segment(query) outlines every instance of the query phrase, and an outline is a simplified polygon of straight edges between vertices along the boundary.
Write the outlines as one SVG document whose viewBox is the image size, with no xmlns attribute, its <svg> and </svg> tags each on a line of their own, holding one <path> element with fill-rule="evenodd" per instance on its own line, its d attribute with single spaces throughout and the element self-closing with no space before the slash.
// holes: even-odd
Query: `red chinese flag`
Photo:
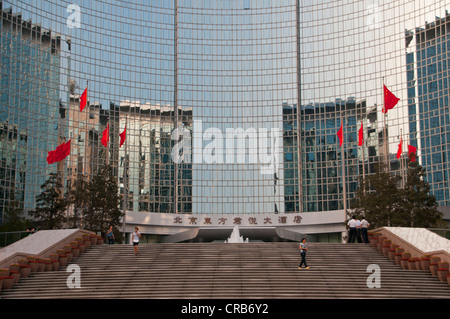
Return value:
<svg viewBox="0 0 450 319">
<path fill-rule="evenodd" d="M 411 159 L 412 163 L 413 162 L 416 160 L 416 156 L 417 148 L 411 145 L 408 145 L 408 155 Z M 411 155 L 411 154 L 413 154 L 412 158 Z"/>
<path fill-rule="evenodd" d="M 51 151 L 48 152 L 47 160 L 48 164 L 52 164 L 63 160 L 69 155 L 70 155 L 71 144 L 71 140 L 69 140 L 69 141 L 58 146 L 55 150 Z"/>
<path fill-rule="evenodd" d="M 85 107 L 87 103 L 87 86 L 86 88 L 82 94 L 80 100 L 80 112 L 82 112 Z"/>
<path fill-rule="evenodd" d="M 400 142 L 398 145 L 397 158 L 398 160 L 401 156 L 403 151 L 402 150 L 402 139 L 401 137 Z"/>
<path fill-rule="evenodd" d="M 341 148 L 343 141 L 343 126 L 341 122 L 341 126 L 337 133 L 337 136 L 339 137 L 340 145 L 339 145 Z"/>
<path fill-rule="evenodd" d="M 400 99 L 395 96 L 384 84 L 384 104 L 383 113 L 387 113 L 387 111 L 395 107 L 396 103 L 397 104 Z"/>
<path fill-rule="evenodd" d="M 101 142 L 106 148 L 109 140 L 109 123 L 108 123 L 106 128 L 103 132 Z"/>
<path fill-rule="evenodd" d="M 361 126 L 359 130 L 359 138 L 358 145 L 361 146 L 364 144 L 364 138 L 363 127 L 363 123 L 361 120 Z"/>
<path fill-rule="evenodd" d="M 126 126 L 123 132 L 119 134 L 120 138 L 120 147 L 124 144 L 126 137 Z"/>
</svg>

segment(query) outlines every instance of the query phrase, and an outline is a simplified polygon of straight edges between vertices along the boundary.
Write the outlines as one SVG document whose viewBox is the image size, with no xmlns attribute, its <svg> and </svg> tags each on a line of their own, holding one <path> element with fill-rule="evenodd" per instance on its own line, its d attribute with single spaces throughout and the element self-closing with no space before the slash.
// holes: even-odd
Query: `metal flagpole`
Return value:
<svg viewBox="0 0 450 319">
<path fill-rule="evenodd" d="M 127 138 L 125 134 L 125 142 L 124 140 L 125 151 L 124 161 L 123 168 L 123 186 L 124 184 L 123 199 L 122 207 L 123 213 L 123 232 L 125 235 L 126 225 L 126 214 L 127 204 L 128 194 L 127 190 L 128 186 L 127 175 Z M 125 117 L 126 120 L 125 125 L 125 129 L 126 135 L 128 133 L 126 132 L 127 126 L 127 114 Z"/>
<path fill-rule="evenodd" d="M 346 215 L 347 213 L 347 203 L 346 186 L 346 182 L 345 155 L 344 149 L 345 145 L 344 141 L 343 144 L 341 148 L 342 170 L 343 190 L 343 205 L 345 213 Z M 345 116 L 345 114 L 343 119 L 342 111 L 341 109 L 341 115 L 342 135 L 343 140 L 345 135 L 344 130 L 344 126 L 345 128 L 344 122 Z"/>
</svg>

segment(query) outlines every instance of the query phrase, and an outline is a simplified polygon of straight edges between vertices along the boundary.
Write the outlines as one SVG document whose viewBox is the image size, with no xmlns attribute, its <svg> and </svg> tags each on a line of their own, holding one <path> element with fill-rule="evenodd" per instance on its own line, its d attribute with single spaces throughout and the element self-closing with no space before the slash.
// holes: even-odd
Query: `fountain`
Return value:
<svg viewBox="0 0 450 319">
<path fill-rule="evenodd" d="M 235 225 L 232 232 L 230 236 L 225 242 L 226 243 L 249 243 L 248 238 L 245 239 L 245 242 L 243 236 L 240 236 L 239 229 L 237 225 Z"/>
</svg>

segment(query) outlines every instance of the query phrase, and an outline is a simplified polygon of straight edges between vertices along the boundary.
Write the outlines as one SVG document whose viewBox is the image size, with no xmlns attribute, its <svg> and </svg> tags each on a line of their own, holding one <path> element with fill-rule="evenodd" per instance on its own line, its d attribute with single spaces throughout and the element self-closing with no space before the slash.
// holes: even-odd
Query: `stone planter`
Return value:
<svg viewBox="0 0 450 319">
<path fill-rule="evenodd" d="M 53 261 L 52 259 L 52 270 L 55 271 L 59 270 L 60 265 L 59 260 L 54 259 Z"/>
<path fill-rule="evenodd" d="M 28 260 L 25 258 L 21 258 L 23 259 L 19 259 L 18 262 L 19 265 L 28 265 Z"/>
<path fill-rule="evenodd" d="M 408 268 L 409 259 L 405 258 L 402 258 L 401 261 L 400 266 L 401 264 L 401 268 L 407 270 Z"/>
<path fill-rule="evenodd" d="M 390 260 L 394 260 L 395 253 L 395 249 L 390 249 L 388 253 L 388 256 Z"/>
<path fill-rule="evenodd" d="M 37 272 L 39 268 L 39 265 L 37 261 L 35 260 L 29 260 L 29 264 L 31 268 L 31 272 L 34 273 L 32 272 Z"/>
<path fill-rule="evenodd" d="M 441 269 L 449 269 L 449 263 L 447 262 L 438 262 L 438 268 Z"/>
<path fill-rule="evenodd" d="M 381 253 L 382 251 L 383 256 L 388 256 L 389 248 L 390 250 L 390 245 L 383 245 L 382 248 Z"/>
<path fill-rule="evenodd" d="M 60 267 L 62 267 L 67 266 L 68 260 L 68 258 L 64 255 L 60 256 L 59 255 L 59 259 Z"/>
<path fill-rule="evenodd" d="M 430 263 L 432 264 L 436 264 L 441 261 L 440 257 L 436 256 L 430 256 Z"/>
<path fill-rule="evenodd" d="M 12 263 L 11 265 L 10 263 L 9 270 L 12 271 L 17 271 L 17 273 L 20 269 L 20 264 L 18 263 Z"/>
<path fill-rule="evenodd" d="M 378 243 L 378 239 L 376 237 L 372 237 L 370 241 L 370 245 L 375 248 L 376 248 Z"/>
<path fill-rule="evenodd" d="M 4 276 L 6 277 L 1 277 L 2 279 L 2 289 L 11 289 L 14 285 L 14 278 L 11 276 Z"/>
<path fill-rule="evenodd" d="M 96 245 L 97 243 L 97 236 L 94 235 L 90 237 L 91 246 L 92 245 Z"/>
<path fill-rule="evenodd" d="M 420 270 L 421 272 L 422 268 L 421 263 L 421 258 L 416 258 L 415 261 L 415 266 L 416 270 Z"/>
<path fill-rule="evenodd" d="M 423 257 L 421 260 L 421 266 L 422 270 L 429 271 L 430 263 L 430 258 L 428 257 Z"/>
<path fill-rule="evenodd" d="M 84 243 L 83 241 L 86 250 L 90 248 L 91 246 L 91 241 L 89 240 L 84 240 Z"/>
<path fill-rule="evenodd" d="M 396 253 L 394 256 L 394 260 L 397 265 L 401 265 L 401 261 L 402 257 L 400 253 Z"/>
<path fill-rule="evenodd" d="M 51 261 L 46 261 L 44 262 L 45 266 L 45 270 L 44 271 L 48 272 L 53 270 L 53 265 Z"/>
<path fill-rule="evenodd" d="M 80 244 L 79 247 L 80 254 L 84 253 L 86 249 L 86 246 L 84 244 Z"/>
<path fill-rule="evenodd" d="M 21 265 L 20 268 L 20 272 L 21 278 L 26 278 L 30 275 L 31 271 L 31 267 L 28 265 Z"/>
<path fill-rule="evenodd" d="M 450 287 L 450 274 L 448 275 L 447 276 L 447 282 Z"/>
<path fill-rule="evenodd" d="M 37 265 L 38 263 L 38 270 L 36 271 L 40 272 L 43 272 L 45 269 L 45 262 L 41 260 L 38 260 Z"/>
<path fill-rule="evenodd" d="M 19 282 L 20 278 L 20 272 L 18 271 L 11 271 L 10 274 L 11 277 L 13 277 L 14 284 L 17 284 L 15 283 Z"/>
<path fill-rule="evenodd" d="M 439 268 L 437 272 L 437 275 L 440 281 L 445 282 L 447 281 L 447 277 L 449 273 L 449 269 L 447 268 Z"/>
<path fill-rule="evenodd" d="M 409 259 L 408 264 L 408 270 L 416 270 L 416 260 L 414 258 L 410 258 L 412 259 Z"/>
<path fill-rule="evenodd" d="M 72 246 L 70 245 L 64 245 L 63 248 L 65 253 L 73 251 L 72 250 Z"/>
<path fill-rule="evenodd" d="M 72 251 L 74 259 L 75 258 L 79 256 L 80 254 L 80 250 L 77 246 L 77 248 L 73 248 Z"/>
<path fill-rule="evenodd" d="M 103 238 L 100 236 L 98 236 L 97 239 L 97 245 L 102 245 L 104 242 Z"/>
<path fill-rule="evenodd" d="M 438 264 L 436 263 L 430 263 L 430 269 L 429 267 L 431 275 L 436 276 L 437 276 L 438 266 Z"/>
<path fill-rule="evenodd" d="M 73 253 L 71 252 L 66 252 L 66 256 L 68 260 L 69 264 L 73 259 Z"/>
</svg>

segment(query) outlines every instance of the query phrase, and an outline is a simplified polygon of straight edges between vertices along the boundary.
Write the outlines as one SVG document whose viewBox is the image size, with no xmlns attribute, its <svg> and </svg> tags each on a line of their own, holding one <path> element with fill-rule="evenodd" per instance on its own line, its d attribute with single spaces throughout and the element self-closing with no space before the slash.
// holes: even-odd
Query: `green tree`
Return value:
<svg viewBox="0 0 450 319">
<path fill-rule="evenodd" d="M 373 228 L 385 226 L 402 226 L 404 222 L 404 211 L 401 206 L 402 196 L 398 186 L 401 177 L 397 175 L 392 175 L 386 168 L 385 164 L 379 163 L 374 174 L 366 176 L 365 180 L 360 179 L 359 184 L 360 185 L 351 205 L 354 209 L 354 215 L 362 215 L 367 219 Z"/>
<path fill-rule="evenodd" d="M 27 219 L 23 217 L 24 213 L 22 208 L 20 207 L 20 203 L 15 199 L 15 195 L 13 189 L 10 193 L 10 199 L 8 205 L 5 207 L 2 225 L 0 227 L 0 231 L 5 232 L 20 231 L 24 231 L 28 226 L 29 228 L 30 223 Z"/>
<path fill-rule="evenodd" d="M 87 203 L 87 192 L 88 192 L 86 179 L 84 175 L 78 175 L 76 181 L 75 179 L 71 186 L 67 191 L 66 198 L 69 206 L 72 206 L 73 210 L 73 215 L 69 218 L 68 223 L 74 228 L 81 226 L 81 217 L 83 216 Z"/>
<path fill-rule="evenodd" d="M 106 164 L 101 171 L 92 178 L 87 187 L 87 206 L 84 214 L 85 228 L 89 229 L 96 232 L 101 232 L 103 236 L 109 226 L 113 226 L 113 229 L 117 230 L 121 225 L 121 219 L 123 214 L 119 207 L 120 203 L 120 196 L 118 193 L 118 185 L 117 178 L 113 175 L 111 166 Z M 116 237 L 119 241 L 121 239 Z"/>
<path fill-rule="evenodd" d="M 67 202 L 62 193 L 62 185 L 58 178 L 56 173 L 51 173 L 48 178 L 41 187 L 41 193 L 36 196 L 36 208 L 34 211 L 30 211 L 30 215 L 40 222 L 40 226 L 44 229 L 54 229 L 61 228 L 66 218 L 66 214 Z"/>
<path fill-rule="evenodd" d="M 426 228 L 438 226 L 442 218 L 442 213 L 437 210 L 438 206 L 434 195 L 430 195 L 430 187 L 428 183 L 425 179 L 425 169 L 416 161 L 411 161 L 412 158 L 408 158 L 408 169 L 407 178 L 403 191 L 402 189 L 403 197 L 403 208 L 405 211 L 405 226 L 418 227 L 424 227 Z"/>
</svg>

